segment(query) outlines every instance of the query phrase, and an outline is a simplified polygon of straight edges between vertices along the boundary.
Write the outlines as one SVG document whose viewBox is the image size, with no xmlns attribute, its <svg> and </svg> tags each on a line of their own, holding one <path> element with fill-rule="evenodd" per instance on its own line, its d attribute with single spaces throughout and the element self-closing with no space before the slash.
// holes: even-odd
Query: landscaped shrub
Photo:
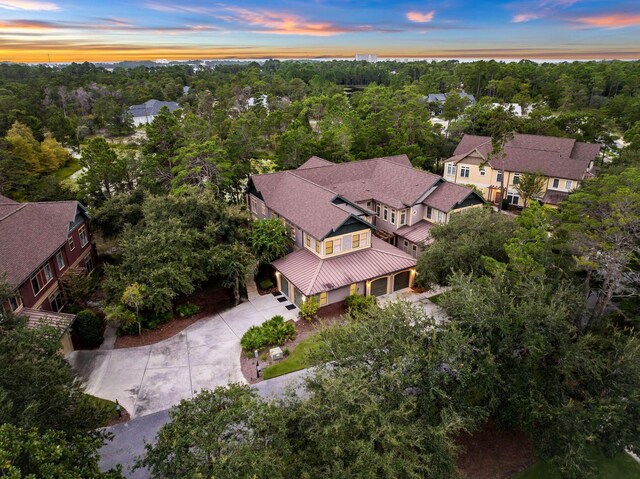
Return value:
<svg viewBox="0 0 640 479">
<path fill-rule="evenodd" d="M 74 327 L 78 335 L 84 346 L 91 348 L 99 346 L 103 341 L 103 323 L 100 317 L 90 309 L 86 309 L 78 312 L 74 325 Z"/>
<path fill-rule="evenodd" d="M 345 300 L 345 304 L 348 310 L 349 315 L 354 316 L 359 315 L 376 306 L 376 301 L 374 296 L 365 296 L 356 294 L 348 296 Z"/>
<path fill-rule="evenodd" d="M 262 290 L 265 291 L 270 289 L 273 288 L 274 284 L 273 283 L 270 279 L 265 279 L 261 281 L 260 281 L 259 285 Z"/>
<path fill-rule="evenodd" d="M 309 297 L 305 302 L 300 305 L 299 310 L 300 317 L 306 320 L 310 321 L 316 317 L 319 308 L 319 304 L 318 300 L 314 297 Z"/>
<path fill-rule="evenodd" d="M 295 336 L 295 328 L 292 322 L 288 321 L 286 323 L 282 316 L 275 316 L 260 326 L 252 326 L 243 336 L 241 340 L 241 346 L 246 351 L 251 351 L 258 350 L 266 346 L 282 345 L 288 340 Z"/>
<path fill-rule="evenodd" d="M 182 318 L 186 318 L 194 315 L 198 313 L 201 309 L 196 305 L 191 303 L 187 303 L 176 307 L 176 313 Z"/>
</svg>

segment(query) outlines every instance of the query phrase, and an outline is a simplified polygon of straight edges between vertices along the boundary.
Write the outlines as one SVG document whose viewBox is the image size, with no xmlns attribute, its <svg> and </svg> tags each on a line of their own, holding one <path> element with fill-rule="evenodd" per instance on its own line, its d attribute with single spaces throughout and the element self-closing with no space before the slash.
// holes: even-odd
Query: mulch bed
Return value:
<svg viewBox="0 0 640 479">
<path fill-rule="evenodd" d="M 124 423 L 128 422 L 131 418 L 129 412 L 122 408 L 121 411 L 122 414 L 121 417 L 117 416 L 117 415 L 110 419 L 106 427 L 110 427 L 115 425 Z"/>
<path fill-rule="evenodd" d="M 296 337 L 279 347 L 283 349 L 288 348 L 291 352 L 303 340 L 314 334 L 322 327 L 328 325 L 333 325 L 341 320 L 340 314 L 328 314 L 332 310 L 323 311 L 319 311 L 319 319 L 308 321 L 301 319 L 294 323 L 296 328 Z M 242 373 L 249 384 L 254 384 L 264 379 L 256 377 L 256 360 L 253 355 L 248 357 L 245 352 L 241 352 L 240 358 Z M 274 363 L 267 356 L 267 360 L 259 360 L 262 370 Z M 260 351 L 260 356 L 265 353 L 271 348 L 265 348 Z"/>
<path fill-rule="evenodd" d="M 457 442 L 461 449 L 456 462 L 462 476 L 467 479 L 510 479 L 528 469 L 537 462 L 531 442 L 523 432 L 518 430 L 500 430 L 490 421 L 484 428 L 472 434 L 463 434 L 458 437 Z"/>
<path fill-rule="evenodd" d="M 230 307 L 231 303 L 229 293 L 227 289 L 221 288 L 216 284 L 208 284 L 199 291 L 190 296 L 179 301 L 178 305 L 190 302 L 199 306 L 200 310 L 197 314 L 188 318 L 176 318 L 160 325 L 158 328 L 151 330 L 143 330 L 142 335 L 133 335 L 119 336 L 116 340 L 114 348 L 117 349 L 151 345 L 171 337 L 179 333 L 189 326 L 202 319 Z"/>
</svg>

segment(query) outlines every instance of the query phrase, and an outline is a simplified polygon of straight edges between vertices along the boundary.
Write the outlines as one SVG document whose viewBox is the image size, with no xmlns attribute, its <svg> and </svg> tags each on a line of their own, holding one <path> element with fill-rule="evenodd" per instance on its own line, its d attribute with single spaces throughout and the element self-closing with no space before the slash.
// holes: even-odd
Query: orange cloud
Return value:
<svg viewBox="0 0 640 479">
<path fill-rule="evenodd" d="M 245 23 L 254 27 L 259 27 L 254 32 L 271 34 L 290 35 L 329 36 L 343 33 L 372 30 L 372 28 L 367 26 L 359 27 L 345 27 L 336 25 L 329 22 L 311 22 L 297 15 L 292 14 L 267 11 L 255 11 L 239 7 L 234 7 L 228 6 L 223 9 L 229 14 L 218 15 L 218 18 L 228 22 L 234 22 Z"/>
<path fill-rule="evenodd" d="M 415 11 L 411 11 L 406 14 L 407 19 L 413 22 L 420 23 L 427 23 L 432 21 L 435 15 L 435 11 L 431 11 L 426 13 Z"/>
<path fill-rule="evenodd" d="M 44 1 L 28 0 L 0 0 L 0 9 L 13 10 L 42 11 L 54 11 L 62 9 L 58 5 L 51 2 Z"/>
<path fill-rule="evenodd" d="M 575 19 L 574 21 L 590 27 L 610 28 L 612 29 L 640 25 L 640 14 L 627 14 L 622 13 L 618 14 L 604 14 L 587 17 L 580 17 Z"/>
</svg>

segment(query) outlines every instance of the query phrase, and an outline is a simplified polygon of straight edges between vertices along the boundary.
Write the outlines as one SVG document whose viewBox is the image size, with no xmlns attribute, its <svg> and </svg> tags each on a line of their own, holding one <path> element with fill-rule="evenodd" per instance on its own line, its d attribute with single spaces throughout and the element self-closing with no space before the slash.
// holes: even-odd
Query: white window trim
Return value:
<svg viewBox="0 0 640 479">
<path fill-rule="evenodd" d="M 566 180 L 565 183 L 565 189 L 570 190 L 572 189 L 573 185 L 572 180 Z"/>
<path fill-rule="evenodd" d="M 470 176 L 470 167 L 465 165 L 462 165 L 460 169 L 460 178 L 469 178 Z"/>
<path fill-rule="evenodd" d="M 83 225 L 78 229 L 78 233 L 80 240 L 81 248 L 84 248 L 89 242 L 88 236 L 88 232 L 86 228 L 87 227 Z"/>
<path fill-rule="evenodd" d="M 388 221 L 389 216 L 388 213 L 388 208 L 389 207 L 385 206 L 383 208 L 383 219 L 384 221 Z"/>
<path fill-rule="evenodd" d="M 560 188 L 560 179 L 556 178 L 555 177 L 552 181 L 552 188 Z"/>
<path fill-rule="evenodd" d="M 74 251 L 75 249 L 75 241 L 72 236 L 68 238 L 68 243 L 70 251 Z"/>
<path fill-rule="evenodd" d="M 66 267 L 66 265 L 64 261 L 64 257 L 61 251 L 56 254 L 56 260 L 58 268 L 60 271 Z"/>
<path fill-rule="evenodd" d="M 486 175 L 486 171 L 485 167 L 479 167 L 479 172 L 480 176 L 484 176 Z"/>
</svg>

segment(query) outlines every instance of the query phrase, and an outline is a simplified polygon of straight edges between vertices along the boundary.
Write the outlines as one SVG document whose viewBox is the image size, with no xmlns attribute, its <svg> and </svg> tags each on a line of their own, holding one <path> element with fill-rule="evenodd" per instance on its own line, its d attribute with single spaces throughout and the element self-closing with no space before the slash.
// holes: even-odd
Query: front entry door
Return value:
<svg viewBox="0 0 640 479">
<path fill-rule="evenodd" d="M 283 276 L 285 275 L 281 275 L 281 291 L 288 299 L 289 295 L 289 284 L 288 280 Z"/>
</svg>

